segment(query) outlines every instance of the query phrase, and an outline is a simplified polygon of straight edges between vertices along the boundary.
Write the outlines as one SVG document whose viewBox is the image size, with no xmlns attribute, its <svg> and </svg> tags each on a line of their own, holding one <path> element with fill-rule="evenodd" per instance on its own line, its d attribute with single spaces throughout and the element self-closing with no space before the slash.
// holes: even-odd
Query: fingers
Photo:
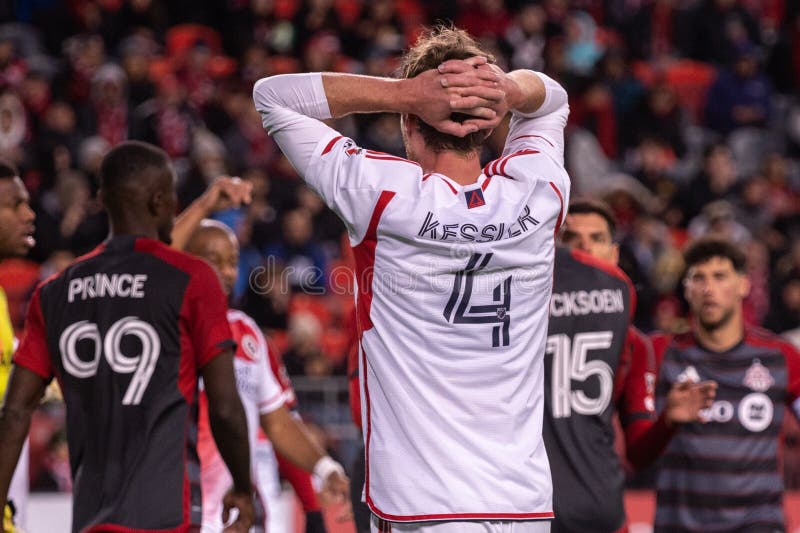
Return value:
<svg viewBox="0 0 800 533">
<path fill-rule="evenodd" d="M 437 67 L 440 73 L 458 73 L 470 71 L 488 63 L 487 58 L 480 56 L 474 56 L 463 60 L 456 59 L 445 61 Z"/>
<path fill-rule="evenodd" d="M 498 87 L 499 77 L 494 71 L 479 69 L 471 69 L 473 70 L 462 73 L 443 74 L 440 81 L 443 87 L 471 87 L 476 85 L 476 82 L 488 87 Z"/>
<path fill-rule="evenodd" d="M 452 98 L 451 105 L 459 100 L 459 98 L 468 98 L 473 97 L 485 100 L 487 105 L 493 105 L 502 102 L 505 97 L 505 93 L 501 90 L 483 86 L 471 86 L 473 87 L 457 88 L 451 89 L 450 92 L 454 94 Z M 463 107 L 474 107 L 474 105 L 467 105 Z"/>
<path fill-rule="evenodd" d="M 478 127 L 472 124 L 462 123 L 450 120 L 447 120 L 433 125 L 438 131 L 458 137 L 463 137 L 474 132 L 478 131 Z"/>
<path fill-rule="evenodd" d="M 230 511 L 232 507 L 230 503 L 228 501 L 224 500 L 223 501 L 222 522 L 223 524 L 227 523 L 230 517 Z"/>
</svg>

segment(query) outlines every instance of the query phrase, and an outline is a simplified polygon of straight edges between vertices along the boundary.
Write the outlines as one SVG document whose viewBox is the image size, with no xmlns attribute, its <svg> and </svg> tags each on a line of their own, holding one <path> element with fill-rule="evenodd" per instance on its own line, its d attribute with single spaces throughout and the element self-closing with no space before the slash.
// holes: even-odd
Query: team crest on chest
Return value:
<svg viewBox="0 0 800 533">
<path fill-rule="evenodd" d="M 760 359 L 754 359 L 753 362 L 746 372 L 742 383 L 753 391 L 763 392 L 769 389 L 775 382 L 768 368 L 761 364 Z"/>
<path fill-rule="evenodd" d="M 677 382 L 681 383 L 688 382 L 693 383 L 697 383 L 701 381 L 699 374 L 694 366 L 690 365 L 683 372 L 677 376 Z"/>
</svg>

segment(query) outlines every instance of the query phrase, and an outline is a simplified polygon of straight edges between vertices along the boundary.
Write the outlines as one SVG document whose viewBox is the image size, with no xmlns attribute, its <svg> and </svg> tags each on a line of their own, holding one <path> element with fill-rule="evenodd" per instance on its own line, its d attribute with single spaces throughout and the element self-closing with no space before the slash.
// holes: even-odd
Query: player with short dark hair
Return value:
<svg viewBox="0 0 800 533">
<path fill-rule="evenodd" d="M 652 346 L 647 338 L 631 325 L 636 295 L 630 280 L 617 266 L 618 247 L 614 240 L 615 219 L 610 209 L 602 202 L 590 199 L 577 199 L 571 202 L 561 237 L 561 242 L 572 249 L 557 248 L 546 353 L 544 435 L 553 474 L 555 516 L 552 531 L 560 533 L 608 533 L 626 531 L 623 498 L 625 474 L 614 446 L 613 416 L 617 413 L 624 429 L 627 458 L 637 468 L 644 467 L 655 459 L 668 441 L 675 424 L 699 419 L 699 410 L 710 405 L 713 398 L 713 384 L 676 386 L 670 393 L 670 406 L 657 421 L 654 417 L 655 361 Z"/>
<path fill-rule="evenodd" d="M 74 487 L 72 528 L 74 532 L 117 531 L 187 532 L 199 525 L 201 508 L 196 449 L 196 405 L 198 374 L 202 374 L 208 399 L 211 423 L 221 453 L 232 473 L 234 486 L 224 499 L 225 512 L 236 506 L 240 515 L 229 531 L 246 532 L 253 520 L 253 509 L 246 422 L 234 381 L 231 332 L 225 317 L 227 305 L 214 271 L 203 261 L 167 247 L 172 228 L 176 203 L 174 172 L 164 151 L 141 142 L 124 142 L 113 149 L 103 158 L 100 195 L 111 219 L 111 236 L 107 241 L 37 287 L 30 302 L 24 335 L 16 355 L 5 404 L 0 415 L 0 501 L 5 501 L 10 478 L 34 411 L 47 383 L 55 376 L 61 385 L 67 410 L 67 432 Z"/>
<path fill-rule="evenodd" d="M 554 249 L 553 235 L 561 224 L 569 194 L 569 179 L 563 167 L 563 132 L 569 111 L 565 89 L 546 75 L 523 69 L 504 74 L 470 36 L 458 29 L 440 27 L 425 33 L 406 56 L 407 77 L 399 79 L 328 73 L 281 75 L 257 81 L 253 96 L 264 126 L 301 176 L 344 221 L 354 251 L 358 289 L 357 309 L 366 453 L 365 499 L 373 514 L 372 531 L 458 532 L 487 531 L 546 532 L 552 515 L 550 470 L 541 436 L 543 362 Z M 334 117 L 369 112 L 398 112 L 408 159 L 362 148 L 321 121 Z M 510 109 L 510 126 L 502 157 L 481 168 L 479 145 Z"/>
<path fill-rule="evenodd" d="M 25 256 L 34 245 L 33 235 L 35 214 L 31 208 L 29 195 L 16 167 L 8 161 L 0 160 L 0 261 L 11 258 Z M 4 504 L 3 515 L 0 520 L 10 530 L 13 514 L 13 521 L 16 525 L 24 527 L 28 492 L 28 456 L 27 448 L 22 451 L 18 465 L 12 479 L 8 497 L 9 505 L 0 500 Z M 0 405 L 2 403 L 11 370 L 15 341 L 14 333 L 4 290 L 0 286 Z"/>
<path fill-rule="evenodd" d="M 691 423 L 678 427 L 664 454 L 657 477 L 656 533 L 684 533 L 706 530 L 746 533 L 783 533 L 785 526 L 782 506 L 783 482 L 779 458 L 781 427 L 788 410 L 800 419 L 800 353 L 789 343 L 768 331 L 744 324 L 742 305 L 751 288 L 745 269 L 746 257 L 732 242 L 710 236 L 691 243 L 685 251 L 684 293 L 691 311 L 691 331 L 684 334 L 657 336 L 653 340 L 660 366 L 656 391 L 658 411 L 665 409 L 667 391 L 676 383 L 714 379 L 719 386 L 715 403 L 703 413 L 707 423 Z"/>
</svg>

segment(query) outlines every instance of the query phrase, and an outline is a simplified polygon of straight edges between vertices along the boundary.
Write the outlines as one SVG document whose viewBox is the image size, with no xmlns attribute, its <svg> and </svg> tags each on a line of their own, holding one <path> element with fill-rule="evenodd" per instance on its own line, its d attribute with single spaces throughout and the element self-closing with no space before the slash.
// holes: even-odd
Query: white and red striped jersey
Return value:
<svg viewBox="0 0 800 533">
<path fill-rule="evenodd" d="M 260 426 L 260 415 L 274 411 L 284 405 L 285 395 L 270 369 L 267 344 L 257 324 L 243 312 L 236 310 L 228 310 L 227 317 L 237 348 L 234 359 L 234 369 L 238 391 L 246 414 L 254 480 L 255 484 L 258 475 L 255 466 L 254 453 L 256 449 L 257 433 Z M 197 448 L 201 466 L 201 479 L 203 514 L 202 526 L 203 533 L 214 533 L 222 531 L 223 526 L 221 519 L 223 497 L 233 484 L 232 478 L 215 444 L 209 423 L 207 399 L 202 388 L 199 397 L 198 438 Z"/>
<path fill-rule="evenodd" d="M 568 112 L 565 92 L 556 82 L 540 74 L 548 91 L 542 108 L 531 115 L 513 114 L 503 157 L 487 165 L 474 184 L 462 186 L 443 174 L 425 172 L 413 161 L 361 148 L 320 121 L 331 117 L 320 74 L 267 77 L 256 84 L 253 96 L 265 127 L 306 181 L 345 222 L 354 251 L 358 291 L 357 313 L 361 351 L 360 370 L 367 466 L 365 500 L 375 515 L 390 521 L 458 520 L 528 520 L 552 517 L 552 489 L 548 462 L 542 437 L 543 391 L 543 361 L 554 260 L 554 236 L 565 214 L 570 184 L 563 166 L 563 132 Z"/>
</svg>

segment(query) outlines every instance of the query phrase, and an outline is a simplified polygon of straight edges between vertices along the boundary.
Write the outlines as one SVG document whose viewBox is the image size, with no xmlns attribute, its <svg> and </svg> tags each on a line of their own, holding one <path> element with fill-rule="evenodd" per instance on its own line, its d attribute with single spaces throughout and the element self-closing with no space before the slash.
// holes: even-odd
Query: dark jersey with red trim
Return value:
<svg viewBox="0 0 800 533">
<path fill-rule="evenodd" d="M 712 531 L 759 533 L 783 532 L 785 527 L 782 508 L 783 482 L 778 460 L 781 429 L 787 405 L 800 417 L 800 353 L 783 339 L 764 330 L 749 327 L 742 342 L 722 354 L 702 347 L 691 333 L 654 341 L 661 364 L 657 385 L 657 409 L 663 409 L 667 392 L 675 382 L 714 380 L 719 383 L 714 404 L 704 413 L 708 423 L 683 424 L 678 428 L 662 459 L 657 481 L 657 507 L 654 531 L 661 533 Z"/>
<path fill-rule="evenodd" d="M 200 524 L 199 469 L 196 452 L 196 394 L 198 369 L 234 344 L 226 316 L 226 302 L 215 274 L 207 264 L 151 239 L 119 235 L 36 288 L 28 313 L 27 327 L 14 361 L 48 380 L 55 376 L 60 382 L 66 404 L 69 451 L 74 484 L 73 532 L 109 531 L 124 532 L 157 531 L 185 532 Z"/>
<path fill-rule="evenodd" d="M 636 298 L 629 280 L 617 267 L 579 251 L 559 247 L 556 251 L 553 295 L 551 301 L 545 364 L 545 401 L 544 436 L 552 471 L 554 490 L 554 532 L 613 532 L 620 528 L 625 519 L 622 500 L 624 473 L 614 446 L 613 415 L 617 406 L 624 424 L 652 417 L 652 357 L 648 360 L 646 353 L 637 353 L 634 360 L 631 348 L 635 343 L 629 328 Z M 649 369 L 651 382 L 648 396 L 647 375 Z"/>
</svg>

